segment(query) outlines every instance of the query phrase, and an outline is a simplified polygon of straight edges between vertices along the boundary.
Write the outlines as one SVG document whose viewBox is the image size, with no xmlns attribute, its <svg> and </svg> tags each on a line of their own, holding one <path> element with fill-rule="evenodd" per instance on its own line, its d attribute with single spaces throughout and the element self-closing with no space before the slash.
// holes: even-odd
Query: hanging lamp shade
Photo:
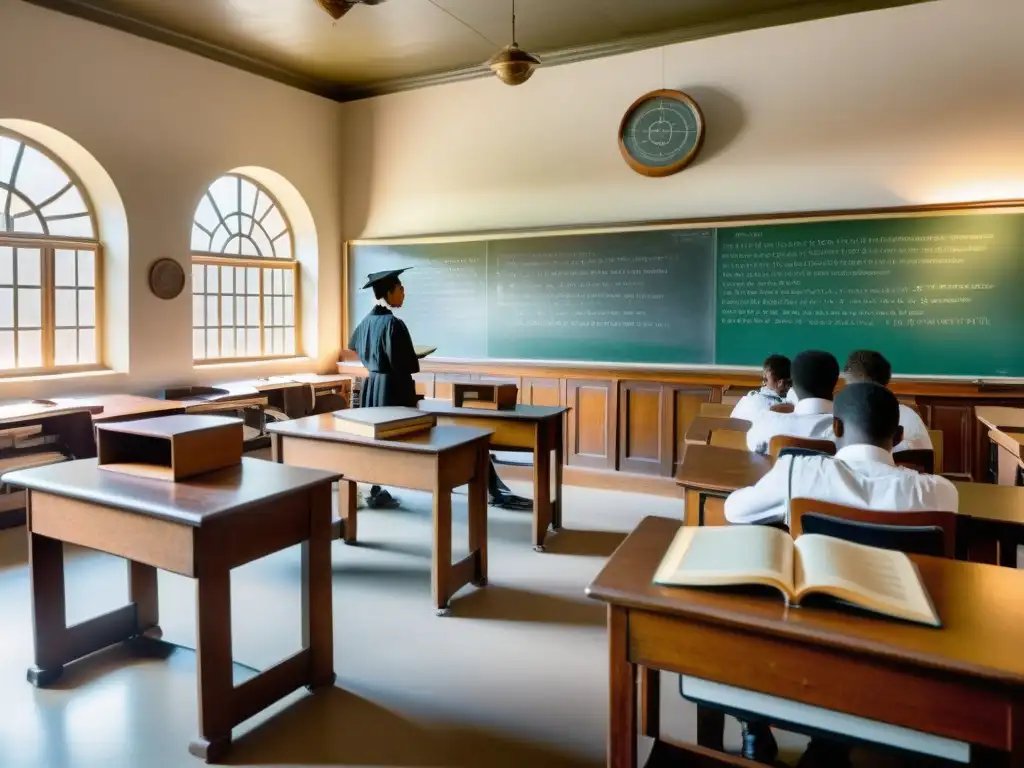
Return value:
<svg viewBox="0 0 1024 768">
<path fill-rule="evenodd" d="M 355 4 L 346 0 L 316 0 L 320 7 L 330 15 L 334 20 L 338 20 L 348 12 Z"/>
<path fill-rule="evenodd" d="M 486 63 L 501 81 L 509 85 L 518 85 L 527 81 L 532 75 L 536 67 L 540 65 L 540 59 L 528 52 L 522 50 L 517 43 L 513 42 L 503 48 Z"/>
</svg>

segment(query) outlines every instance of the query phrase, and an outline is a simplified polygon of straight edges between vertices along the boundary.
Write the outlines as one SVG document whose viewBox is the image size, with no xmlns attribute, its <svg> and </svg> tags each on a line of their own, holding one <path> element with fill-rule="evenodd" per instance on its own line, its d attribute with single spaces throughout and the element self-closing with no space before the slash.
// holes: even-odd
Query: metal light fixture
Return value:
<svg viewBox="0 0 1024 768">
<path fill-rule="evenodd" d="M 339 20 L 343 16 L 357 4 L 376 5 L 384 1 L 382 0 L 316 0 L 319 6 L 335 20 Z"/>
<path fill-rule="evenodd" d="M 520 49 L 516 41 L 515 28 L 515 0 L 512 0 L 512 43 L 504 47 L 486 63 L 501 81 L 509 85 L 519 85 L 527 81 L 532 75 L 534 70 L 541 62 L 536 56 Z"/>
</svg>

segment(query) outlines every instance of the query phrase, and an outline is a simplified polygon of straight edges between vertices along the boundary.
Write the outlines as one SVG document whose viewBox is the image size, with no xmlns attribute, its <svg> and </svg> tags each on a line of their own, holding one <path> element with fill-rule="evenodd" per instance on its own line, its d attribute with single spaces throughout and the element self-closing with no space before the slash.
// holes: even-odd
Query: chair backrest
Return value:
<svg viewBox="0 0 1024 768">
<path fill-rule="evenodd" d="M 832 456 L 836 453 L 835 442 L 828 440 L 816 439 L 787 435 L 776 435 L 770 439 L 768 453 L 773 459 L 778 457 L 781 450 L 785 448 L 801 448 Z"/>
<path fill-rule="evenodd" d="M 773 412 L 782 413 L 792 413 L 795 408 L 794 403 L 784 402 L 782 403 L 777 403 L 770 406 L 770 410 Z"/>
<path fill-rule="evenodd" d="M 896 465 L 907 468 L 916 470 L 921 473 L 934 474 L 935 464 L 933 450 L 923 449 L 916 449 L 912 450 L 904 450 L 893 453 L 893 459 Z"/>
<path fill-rule="evenodd" d="M 944 470 L 944 449 L 943 432 L 940 430 L 928 430 L 928 434 L 932 444 L 934 457 L 933 464 L 934 474 L 942 474 Z"/>
<path fill-rule="evenodd" d="M 748 451 L 748 446 L 746 440 L 746 433 L 734 430 L 720 429 L 715 429 L 710 432 L 709 445 Z"/>
<path fill-rule="evenodd" d="M 725 418 L 731 417 L 735 405 L 720 403 L 709 403 L 708 402 L 700 404 L 700 415 L 707 416 Z"/>
<path fill-rule="evenodd" d="M 782 448 L 776 458 L 780 458 L 786 456 L 802 457 L 825 456 L 829 456 L 833 455 L 818 450 L 807 448 L 791 446 Z"/>
<path fill-rule="evenodd" d="M 806 498 L 793 498 L 790 504 L 790 531 L 794 538 L 806 533 L 817 533 L 872 546 L 915 554 L 949 557 L 955 557 L 957 514 L 949 511 L 892 512 L 867 510 Z"/>
</svg>

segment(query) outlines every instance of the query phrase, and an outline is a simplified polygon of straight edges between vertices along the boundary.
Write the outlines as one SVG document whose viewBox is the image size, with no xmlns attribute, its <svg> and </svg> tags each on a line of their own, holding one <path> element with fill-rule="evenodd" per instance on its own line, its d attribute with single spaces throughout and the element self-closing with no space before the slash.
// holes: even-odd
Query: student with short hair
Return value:
<svg viewBox="0 0 1024 768">
<path fill-rule="evenodd" d="M 743 419 L 752 421 L 758 414 L 770 410 L 773 405 L 786 403 L 785 397 L 791 387 L 791 363 L 789 357 L 773 354 L 766 358 L 762 367 L 762 387 L 758 390 L 753 390 L 738 401 L 731 414 L 732 418 Z"/>
<path fill-rule="evenodd" d="M 878 352 L 870 350 L 857 350 L 851 353 L 844 367 L 843 376 L 848 383 L 863 382 L 872 382 L 884 387 L 888 387 L 892 374 L 892 367 L 888 360 Z M 899 403 L 899 422 L 903 430 L 903 440 L 895 447 L 894 452 L 906 450 L 932 450 L 933 446 L 927 428 L 918 413 L 912 408 Z"/>
<path fill-rule="evenodd" d="M 791 413 L 768 411 L 757 414 L 747 435 L 747 445 L 750 450 L 766 454 L 771 437 L 783 435 L 820 439 L 831 439 L 832 413 L 832 401 L 840 373 L 838 361 L 828 352 L 816 350 L 807 350 L 794 357 L 791 365 L 792 389 L 796 391 L 799 399 Z"/>
<path fill-rule="evenodd" d="M 899 423 L 899 404 L 894 394 L 886 388 L 871 382 L 849 384 L 836 396 L 833 429 L 838 450 L 835 456 L 782 456 L 756 485 L 733 492 L 725 501 L 725 516 L 730 523 L 788 523 L 789 500 L 802 497 L 866 509 L 889 511 L 958 511 L 958 495 L 955 486 L 945 478 L 895 466 L 891 451 L 903 438 L 903 430 Z"/>
</svg>

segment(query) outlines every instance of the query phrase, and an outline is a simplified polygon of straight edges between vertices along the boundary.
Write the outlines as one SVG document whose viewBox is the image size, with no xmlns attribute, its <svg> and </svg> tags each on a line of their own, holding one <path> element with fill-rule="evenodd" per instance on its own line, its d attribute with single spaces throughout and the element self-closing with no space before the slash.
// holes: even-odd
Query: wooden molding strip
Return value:
<svg viewBox="0 0 1024 768">
<path fill-rule="evenodd" d="M 485 63 L 440 72 L 354 85 L 323 80 L 186 34 L 166 29 L 96 5 L 88 0 L 24 0 L 32 4 L 88 20 L 157 42 L 169 45 L 320 96 L 342 102 L 491 76 Z M 544 67 L 562 65 L 733 33 L 882 9 L 925 3 L 934 0 L 829 0 L 812 4 L 803 3 L 773 10 L 606 42 L 539 52 Z"/>
</svg>

